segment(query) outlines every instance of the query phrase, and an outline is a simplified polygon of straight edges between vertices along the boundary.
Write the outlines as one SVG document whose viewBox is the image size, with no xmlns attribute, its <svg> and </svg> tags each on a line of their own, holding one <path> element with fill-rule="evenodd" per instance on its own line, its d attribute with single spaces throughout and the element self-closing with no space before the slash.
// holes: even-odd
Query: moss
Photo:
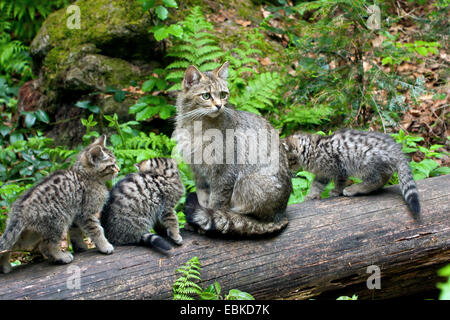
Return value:
<svg viewBox="0 0 450 320">
<path fill-rule="evenodd" d="M 121 87 L 128 86 L 131 80 L 141 80 L 140 71 L 124 60 L 98 55 L 97 57 L 101 65 L 94 59 L 95 65 L 90 68 L 94 70 L 83 70 L 83 66 L 78 66 L 77 62 L 83 59 L 88 54 L 98 54 L 101 48 L 108 47 L 109 42 L 121 43 L 120 39 L 128 39 L 138 34 L 147 36 L 151 23 L 148 13 L 144 13 L 138 1 L 120 0 L 80 0 L 73 3 L 80 7 L 80 29 L 68 29 L 67 22 L 73 13 L 68 14 L 65 8 L 52 13 L 45 21 L 38 34 L 31 45 L 31 51 L 33 55 L 43 58 L 42 65 L 42 71 L 43 85 L 49 88 L 56 88 L 65 84 L 64 79 L 67 70 L 76 68 L 80 69 L 77 76 L 89 71 L 89 76 L 99 77 L 91 80 L 94 83 Z M 95 73 L 98 68 L 99 72 Z"/>
</svg>

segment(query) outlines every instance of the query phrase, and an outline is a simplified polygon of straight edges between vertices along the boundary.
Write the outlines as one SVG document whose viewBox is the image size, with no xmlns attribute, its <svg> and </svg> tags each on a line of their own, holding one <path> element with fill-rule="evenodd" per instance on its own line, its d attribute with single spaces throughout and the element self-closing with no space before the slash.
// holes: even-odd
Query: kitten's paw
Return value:
<svg viewBox="0 0 450 320">
<path fill-rule="evenodd" d="M 101 246 L 98 246 L 98 249 L 101 253 L 106 254 L 108 255 L 113 253 L 114 251 L 114 246 L 109 243 L 107 243 Z"/>
<path fill-rule="evenodd" d="M 341 193 L 337 191 L 333 190 L 332 189 L 329 193 L 329 196 L 332 197 L 337 197 L 341 195 Z"/>
<path fill-rule="evenodd" d="M 343 195 L 349 197 L 354 196 L 358 193 L 354 191 L 348 187 L 349 188 L 345 188 L 343 191 Z"/>
<path fill-rule="evenodd" d="M 59 255 L 53 256 L 55 257 L 50 258 L 50 262 L 56 264 L 68 264 L 72 262 L 74 258 L 72 254 L 69 252 L 61 252 L 57 254 Z"/>
<path fill-rule="evenodd" d="M 169 231 L 171 230 L 168 230 L 167 233 L 170 238 L 178 245 L 181 245 L 183 241 L 182 236 L 178 234 L 174 235 Z"/>
<path fill-rule="evenodd" d="M 4 273 L 5 274 L 9 273 L 12 269 L 12 268 L 9 262 L 7 263 L 6 263 L 2 265 L 0 265 L 0 273 Z"/>
<path fill-rule="evenodd" d="M 305 197 L 305 201 L 314 200 L 320 200 L 321 198 L 321 194 L 309 194 Z"/>
</svg>

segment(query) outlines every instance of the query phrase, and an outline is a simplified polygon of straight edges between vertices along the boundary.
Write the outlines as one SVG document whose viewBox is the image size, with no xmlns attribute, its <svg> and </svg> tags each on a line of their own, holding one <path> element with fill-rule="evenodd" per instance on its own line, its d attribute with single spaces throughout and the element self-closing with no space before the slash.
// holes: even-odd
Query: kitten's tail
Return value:
<svg viewBox="0 0 450 320">
<path fill-rule="evenodd" d="M 399 182 L 403 197 L 413 214 L 418 218 L 421 210 L 418 191 L 416 184 L 414 180 L 413 175 L 409 166 L 409 164 L 406 158 L 402 158 L 397 164 L 398 176 Z"/>
<path fill-rule="evenodd" d="M 25 228 L 25 226 L 15 215 L 11 215 L 6 227 L 6 228 L 3 234 L 0 238 L 0 254 L 4 251 L 11 250 L 18 240 L 21 234 Z"/>
<path fill-rule="evenodd" d="M 171 245 L 163 238 L 155 234 L 150 233 L 146 233 L 141 237 L 140 244 L 144 246 L 156 248 L 166 251 L 170 250 L 171 249 Z"/>
<path fill-rule="evenodd" d="M 193 227 L 197 227 L 207 232 L 217 232 L 225 234 L 248 236 L 257 235 L 264 235 L 278 232 L 287 226 L 289 220 L 285 217 L 282 217 L 279 221 L 273 222 L 264 222 L 245 215 L 236 213 L 230 210 L 216 210 L 204 208 L 199 204 L 197 196 L 195 193 L 190 193 L 186 199 L 185 208 L 186 221 Z"/>
</svg>

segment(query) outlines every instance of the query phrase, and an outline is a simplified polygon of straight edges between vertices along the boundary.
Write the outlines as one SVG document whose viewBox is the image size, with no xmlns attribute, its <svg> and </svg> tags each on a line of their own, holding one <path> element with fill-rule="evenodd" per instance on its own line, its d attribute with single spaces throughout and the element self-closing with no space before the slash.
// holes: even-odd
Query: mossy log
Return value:
<svg viewBox="0 0 450 320">
<path fill-rule="evenodd" d="M 224 292 L 235 288 L 251 293 L 257 299 L 303 299 L 317 297 L 336 298 L 338 294 L 357 295 L 361 298 L 393 298 L 433 290 L 439 280 L 435 271 L 450 261 L 450 175 L 418 181 L 422 207 L 422 221 L 418 222 L 413 219 L 404 203 L 397 186 L 388 187 L 373 195 L 348 198 L 344 197 L 306 202 L 288 207 L 290 223 L 281 234 L 267 239 L 239 240 L 211 238 L 186 231 L 182 232 L 184 243 L 181 247 L 173 248 L 168 256 L 142 247 L 118 247 L 113 255 L 105 256 L 93 249 L 77 255 L 71 265 L 53 266 L 46 262 L 16 267 L 10 274 L 0 276 L 0 299 L 172 299 L 172 285 L 176 277 L 174 270 L 192 257 L 198 256 L 203 267 L 201 271 L 204 288 L 215 280 L 220 283 Z M 367 272 L 370 265 L 380 269 L 380 289 L 368 289 L 367 280 L 375 275 Z M 77 269 L 81 272 L 80 289 L 75 288 L 73 280 Z"/>
</svg>

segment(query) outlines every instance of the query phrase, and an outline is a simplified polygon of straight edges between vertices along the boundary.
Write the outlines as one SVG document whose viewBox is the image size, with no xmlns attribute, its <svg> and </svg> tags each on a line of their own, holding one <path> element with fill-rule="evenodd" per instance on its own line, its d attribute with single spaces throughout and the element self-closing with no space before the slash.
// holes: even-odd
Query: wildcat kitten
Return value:
<svg viewBox="0 0 450 320">
<path fill-rule="evenodd" d="M 106 200 L 108 193 L 105 182 L 112 179 L 119 171 L 114 155 L 105 147 L 106 137 L 101 136 L 78 154 L 75 164 L 67 170 L 56 171 L 25 192 L 12 206 L 5 231 L 0 239 L 0 252 L 6 250 L 22 250 L 33 248 L 39 243 L 41 252 L 53 263 L 62 264 L 70 263 L 73 259 L 73 255 L 69 252 L 63 252 L 60 248 L 60 241 L 70 228 L 70 238 L 74 251 L 81 251 L 87 249 L 83 239 L 82 229 L 92 239 L 100 252 L 107 254 L 112 253 L 114 248 L 104 236 L 103 229 L 100 225 L 97 215 Z M 0 254 L 0 272 L 7 273 L 12 269 L 9 262 L 10 252 Z"/>
<path fill-rule="evenodd" d="M 169 250 L 170 246 L 163 238 L 148 231 L 158 224 L 167 230 L 167 235 L 178 245 L 182 245 L 182 238 L 179 233 L 178 219 L 173 209 L 184 193 L 184 189 L 175 160 L 167 158 L 154 158 L 135 165 L 139 172 L 130 174 L 118 182 L 111 191 L 109 198 L 102 210 L 101 220 L 107 239 L 115 245 L 138 244 L 148 246 L 154 246 L 164 250 Z"/>
<path fill-rule="evenodd" d="M 194 66 L 187 67 L 182 84 L 182 89 L 177 98 L 177 114 L 175 136 L 178 148 L 194 173 L 197 193 L 187 196 L 185 208 L 186 220 L 193 227 L 198 228 L 200 232 L 213 231 L 218 233 L 250 236 L 267 234 L 279 231 L 289 223 L 285 211 L 292 187 L 286 154 L 279 141 L 278 132 L 261 116 L 248 112 L 235 110 L 228 102 L 229 94 L 227 83 L 228 69 L 229 63 L 225 62 L 222 66 L 212 71 L 202 73 Z M 214 151 L 211 158 L 206 157 L 200 161 L 194 160 L 197 154 L 205 156 L 211 146 L 203 143 L 208 134 L 216 135 L 220 143 L 220 137 L 229 138 L 231 132 L 238 134 L 231 140 L 231 146 Z M 253 154 L 261 151 L 267 146 L 279 159 L 269 164 L 260 162 L 252 163 L 247 160 L 246 155 L 249 150 L 254 150 Z M 244 132 L 267 132 L 276 138 L 264 147 L 265 140 L 255 139 L 252 135 Z M 235 160 L 241 157 L 246 159 L 241 162 Z M 228 161 L 228 156 L 233 157 L 233 161 Z"/>
<path fill-rule="evenodd" d="M 296 171 L 302 166 L 304 170 L 313 172 L 316 176 L 307 199 L 320 199 L 320 195 L 324 188 L 333 179 L 335 183 L 335 188 L 330 195 L 338 195 L 353 196 L 359 194 L 366 194 L 383 187 L 394 172 L 398 171 L 399 181 L 403 196 L 411 211 L 417 215 L 421 212 L 417 188 L 407 160 L 400 147 L 389 135 L 377 132 L 368 132 L 345 129 L 336 132 L 330 136 L 325 136 L 300 133 L 282 140 L 288 154 L 290 168 Z M 363 182 L 345 187 L 348 176 L 362 178 Z"/>
</svg>

